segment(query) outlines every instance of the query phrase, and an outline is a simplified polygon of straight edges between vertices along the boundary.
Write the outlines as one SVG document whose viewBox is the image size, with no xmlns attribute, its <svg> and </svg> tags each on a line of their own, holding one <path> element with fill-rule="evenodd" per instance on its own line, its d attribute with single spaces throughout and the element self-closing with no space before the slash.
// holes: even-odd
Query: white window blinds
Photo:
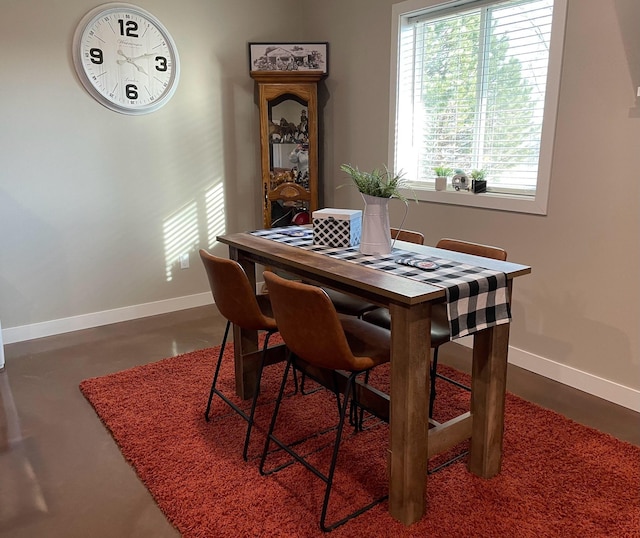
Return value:
<svg viewBox="0 0 640 538">
<path fill-rule="evenodd" d="M 398 77 L 395 146 L 396 169 L 402 169 L 408 177 L 426 185 L 434 181 L 433 167 L 444 166 L 469 172 L 474 169 L 485 169 L 491 191 L 534 196 L 536 190 L 545 99 L 554 0 L 509 0 L 500 2 L 475 2 L 461 7 L 432 10 L 407 18 L 399 31 Z"/>
</svg>

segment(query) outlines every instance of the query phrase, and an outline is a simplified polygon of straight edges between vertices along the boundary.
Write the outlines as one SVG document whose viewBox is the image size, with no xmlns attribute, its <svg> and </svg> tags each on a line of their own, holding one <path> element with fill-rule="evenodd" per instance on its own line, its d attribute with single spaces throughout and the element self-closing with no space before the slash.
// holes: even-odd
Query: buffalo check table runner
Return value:
<svg viewBox="0 0 640 538">
<path fill-rule="evenodd" d="M 463 337 L 489 327 L 510 322 L 511 318 L 507 287 L 507 276 L 501 272 L 436 257 L 429 257 L 395 248 L 387 255 L 367 255 L 359 252 L 359 246 L 349 247 L 330 247 L 313 244 L 313 233 L 311 228 L 297 226 L 285 227 L 253 231 L 252 235 L 272 240 L 371 268 L 384 271 L 430 284 L 434 286 L 445 288 L 446 292 L 448 315 L 452 339 Z"/>
</svg>

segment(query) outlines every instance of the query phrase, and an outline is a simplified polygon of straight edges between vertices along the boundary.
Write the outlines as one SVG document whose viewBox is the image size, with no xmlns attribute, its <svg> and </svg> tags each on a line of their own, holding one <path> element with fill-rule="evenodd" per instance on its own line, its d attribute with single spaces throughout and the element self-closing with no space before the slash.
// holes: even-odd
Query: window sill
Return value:
<svg viewBox="0 0 640 538">
<path fill-rule="evenodd" d="M 465 206 L 503 211 L 543 215 L 547 214 L 546 200 L 543 204 L 539 196 L 528 196 L 493 193 L 489 192 L 476 194 L 470 191 L 457 191 L 449 187 L 444 191 L 436 191 L 432 189 L 418 188 L 402 190 L 409 200 L 416 198 L 420 201 Z"/>
</svg>

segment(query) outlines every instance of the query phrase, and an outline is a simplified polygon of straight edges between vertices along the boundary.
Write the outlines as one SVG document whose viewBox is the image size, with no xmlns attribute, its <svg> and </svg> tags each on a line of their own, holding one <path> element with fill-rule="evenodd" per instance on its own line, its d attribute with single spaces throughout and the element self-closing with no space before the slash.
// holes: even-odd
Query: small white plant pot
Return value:
<svg viewBox="0 0 640 538">
<path fill-rule="evenodd" d="M 437 176 L 435 182 L 435 187 L 437 191 L 441 191 L 446 190 L 447 180 L 447 178 L 443 176 Z"/>
</svg>

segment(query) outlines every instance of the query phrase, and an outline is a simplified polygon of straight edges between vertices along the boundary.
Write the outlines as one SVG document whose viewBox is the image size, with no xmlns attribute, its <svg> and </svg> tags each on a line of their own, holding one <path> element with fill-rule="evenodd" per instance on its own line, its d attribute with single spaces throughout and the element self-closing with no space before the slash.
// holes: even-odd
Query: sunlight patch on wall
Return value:
<svg viewBox="0 0 640 538">
<path fill-rule="evenodd" d="M 221 182 L 209 188 L 205 194 L 205 202 L 207 221 L 208 245 L 210 249 L 216 242 L 216 236 L 225 233 L 225 218 L 224 195 L 224 186 L 222 180 Z"/>
<path fill-rule="evenodd" d="M 166 218 L 163 224 L 163 229 L 166 275 L 167 281 L 171 281 L 173 277 L 173 267 L 179 263 L 181 256 L 188 253 L 199 245 L 198 220 L 198 214 L 196 202 L 195 201 L 185 206 L 170 216 Z"/>
</svg>

